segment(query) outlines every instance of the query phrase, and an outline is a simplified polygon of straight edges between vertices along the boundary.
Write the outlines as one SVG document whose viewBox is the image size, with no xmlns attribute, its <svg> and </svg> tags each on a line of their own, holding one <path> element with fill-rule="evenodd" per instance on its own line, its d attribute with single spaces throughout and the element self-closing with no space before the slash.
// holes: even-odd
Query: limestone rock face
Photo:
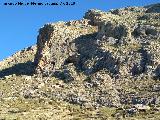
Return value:
<svg viewBox="0 0 160 120">
<path fill-rule="evenodd" d="M 127 26 L 124 24 L 120 24 L 112 22 L 108 21 L 110 22 L 106 21 L 108 22 L 103 22 L 102 25 L 99 25 L 99 36 L 108 37 L 112 37 L 118 39 L 120 39 L 124 37 L 128 37 L 129 35 L 129 33 L 128 26 Z M 101 39 L 100 37 L 99 39 Z"/>
<path fill-rule="evenodd" d="M 34 63 L 34 58 L 37 50 L 37 46 L 35 44 L 34 46 L 28 47 L 18 52 L 17 52 L 10 57 L 9 57 L 6 59 L 2 61 L 0 61 L 0 77 L 2 77 L 14 74 L 21 75 L 21 74 L 30 75 L 34 73 L 35 66 Z"/>
<path fill-rule="evenodd" d="M 72 92 L 72 94 L 63 94 L 63 99 L 70 102 L 76 102 L 79 104 L 86 104 L 90 103 L 94 106 L 102 105 L 107 106 L 118 106 L 122 103 L 124 103 L 123 98 L 125 95 L 120 91 L 117 90 L 122 88 L 117 86 L 116 82 L 127 79 L 127 80 L 152 79 L 159 79 L 159 60 L 160 36 L 159 11 L 159 5 L 143 7 L 131 7 L 113 10 L 108 12 L 104 12 L 99 10 L 90 10 L 85 13 L 84 19 L 75 21 L 52 23 L 54 24 L 47 24 L 40 29 L 38 37 L 37 46 L 37 53 L 35 58 L 36 68 L 35 72 L 43 76 L 53 76 L 62 80 L 67 83 L 70 82 L 74 84 L 80 84 L 85 91 L 83 94 L 83 98 L 81 98 L 82 93 L 76 95 L 76 92 Z M 90 92 L 88 94 L 87 89 L 92 89 L 95 88 L 92 92 L 94 91 L 95 95 Z M 129 101 L 133 102 L 136 98 L 129 98 L 128 102 Z M 92 94 L 92 97 L 88 100 L 89 94 Z M 84 81 L 83 84 L 77 81 Z M 101 89 L 99 92 L 98 88 Z"/>
<path fill-rule="evenodd" d="M 93 26 L 88 25 L 88 20 L 87 20 L 83 19 L 85 20 L 65 22 L 60 22 L 58 23 L 45 25 L 44 27 L 40 29 L 40 35 L 39 33 L 37 44 L 38 48 L 37 55 L 35 59 L 35 61 L 38 65 L 36 70 L 38 74 L 39 73 L 46 73 L 46 75 L 49 71 L 51 72 L 60 69 L 65 63 L 66 62 L 76 61 L 74 57 L 73 57 L 75 54 L 75 58 L 77 52 L 75 44 L 76 39 L 79 38 L 84 35 L 91 34 L 95 32 L 96 32 L 96 27 L 91 27 Z M 68 59 L 72 59 L 71 61 Z"/>
<path fill-rule="evenodd" d="M 37 38 L 37 45 L 23 50 L 17 53 L 11 57 L 1 62 L 0 63 L 0 78 L 3 77 L 8 80 L 14 78 L 16 75 L 28 82 L 27 84 L 21 83 L 23 87 L 16 88 L 12 87 L 14 94 L 12 95 L 18 95 L 22 96 L 26 99 L 35 98 L 52 98 L 79 105 L 87 107 L 89 106 L 96 108 L 104 106 L 111 107 L 116 107 L 128 105 L 134 105 L 138 104 L 147 106 L 150 105 L 159 105 L 160 87 L 160 42 L 160 21 L 159 4 L 142 7 L 129 7 L 113 10 L 106 12 L 92 9 L 87 11 L 82 20 L 76 20 L 65 22 L 60 22 L 47 24 L 40 28 L 38 37 Z M 5 89 L 1 91 L 5 94 L 8 95 Z"/>
<path fill-rule="evenodd" d="M 147 6 L 148 9 L 147 9 L 146 13 L 160 13 L 160 3 L 156 4 Z"/>
</svg>

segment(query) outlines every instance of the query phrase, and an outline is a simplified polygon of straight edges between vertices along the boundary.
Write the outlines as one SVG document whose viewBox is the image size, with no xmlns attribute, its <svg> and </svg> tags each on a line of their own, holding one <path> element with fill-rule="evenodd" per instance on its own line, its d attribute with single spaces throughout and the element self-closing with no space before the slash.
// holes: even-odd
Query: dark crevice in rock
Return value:
<svg viewBox="0 0 160 120">
<path fill-rule="evenodd" d="M 131 71 L 132 75 L 135 75 L 133 76 L 138 75 L 139 75 L 143 73 L 147 72 L 147 65 L 151 64 L 152 60 L 151 62 L 151 54 L 150 56 L 146 50 L 144 50 L 143 46 L 141 49 L 140 48 L 138 52 L 141 53 L 141 59 L 139 64 L 135 64 L 132 69 Z"/>
<path fill-rule="evenodd" d="M 154 79 L 159 79 L 160 81 L 160 65 L 158 65 L 155 70 L 154 72 L 155 74 Z"/>
<path fill-rule="evenodd" d="M 141 25 L 137 26 L 133 32 L 132 33 L 132 34 L 135 38 L 140 37 L 152 36 L 156 36 L 158 32 L 157 31 L 155 27 L 154 26 L 146 25 Z"/>
</svg>

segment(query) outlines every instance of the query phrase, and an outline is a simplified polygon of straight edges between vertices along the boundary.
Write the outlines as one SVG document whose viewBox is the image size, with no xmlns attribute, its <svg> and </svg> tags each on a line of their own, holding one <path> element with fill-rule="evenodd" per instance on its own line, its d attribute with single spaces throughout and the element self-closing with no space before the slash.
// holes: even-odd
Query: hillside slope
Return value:
<svg viewBox="0 0 160 120">
<path fill-rule="evenodd" d="M 160 117 L 160 36 L 160 3 L 143 7 L 129 7 L 112 10 L 105 12 L 98 10 L 90 10 L 85 13 L 84 18 L 80 20 L 47 24 L 40 28 L 36 46 L 29 47 L 0 62 L 0 94 L 1 98 L 0 103 L 0 119 L 55 119 L 59 120 L 64 119 L 130 119 L 154 119 L 158 120 Z"/>
</svg>

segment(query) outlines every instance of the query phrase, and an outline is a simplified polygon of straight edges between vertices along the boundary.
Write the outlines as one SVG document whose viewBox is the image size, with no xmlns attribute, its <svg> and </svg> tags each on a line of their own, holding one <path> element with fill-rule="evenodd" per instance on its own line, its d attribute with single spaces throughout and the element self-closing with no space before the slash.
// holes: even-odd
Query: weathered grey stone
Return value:
<svg viewBox="0 0 160 120">
<path fill-rule="evenodd" d="M 147 9 L 146 13 L 160 13 L 160 3 L 156 4 L 155 4 L 147 6 L 148 9 Z"/>
<path fill-rule="evenodd" d="M 90 10 L 85 14 L 84 19 L 65 22 L 52 23 L 44 25 L 39 31 L 39 34 L 37 40 L 37 50 L 36 46 L 25 49 L 17 53 L 4 61 L 0 62 L 0 76 L 5 77 L 2 79 L 2 86 L 6 82 L 16 79 L 18 75 L 25 82 L 20 84 L 18 88 L 14 88 L 15 84 L 11 86 L 13 96 L 22 96 L 26 98 L 47 98 L 56 99 L 69 102 L 73 104 L 77 104 L 83 106 L 87 106 L 93 108 L 98 108 L 102 106 L 116 107 L 136 104 L 149 105 L 159 105 L 159 85 L 160 67 L 159 69 L 160 61 L 160 32 L 159 13 L 157 7 L 153 5 L 148 7 L 130 7 L 114 10 L 107 12 L 103 12 L 99 10 Z M 134 109 L 128 109 L 128 114 L 131 115 L 135 113 Z M 2 89 L 3 96 L 7 96 L 6 91 Z M 138 109 L 144 110 L 144 106 L 140 106 Z M 35 69 L 35 77 L 31 76 Z M 14 76 L 10 74 L 16 74 Z M 28 78 L 27 75 L 31 75 Z"/>
<path fill-rule="evenodd" d="M 156 36 L 157 35 L 157 31 L 155 27 L 154 26 L 146 25 L 140 25 L 134 30 L 133 34 L 135 37 L 139 37 L 143 36 L 143 37 L 151 35 Z"/>
<path fill-rule="evenodd" d="M 160 78 L 160 65 L 158 65 L 155 70 L 155 76 L 158 78 Z"/>
<path fill-rule="evenodd" d="M 134 106 L 137 110 L 141 111 L 145 111 L 150 110 L 150 107 L 142 104 L 138 104 Z"/>
<path fill-rule="evenodd" d="M 76 53 L 76 49 L 73 45 L 75 39 L 79 38 L 80 36 L 89 34 L 94 32 L 97 29 L 94 27 L 92 27 L 88 25 L 87 26 L 85 21 L 89 21 L 88 20 L 84 20 L 75 22 L 73 21 L 71 25 L 71 22 L 67 23 L 60 22 L 56 24 L 49 24 L 44 26 L 40 31 L 40 33 L 38 37 L 38 43 L 37 41 L 38 47 L 38 49 L 37 54 L 35 60 L 35 64 L 36 62 L 38 66 L 36 70 L 37 73 L 45 73 L 45 71 L 52 72 L 61 68 L 61 67 L 64 63 L 66 59 L 72 56 Z"/>
<path fill-rule="evenodd" d="M 104 37 L 102 36 L 108 37 L 112 37 L 116 39 L 120 39 L 124 37 L 128 37 L 129 36 L 129 32 L 127 31 L 129 31 L 127 26 L 124 24 L 118 24 L 112 21 L 108 22 L 104 22 L 100 24 L 102 25 L 99 25 L 99 33 L 98 37 L 100 40 L 101 36 Z"/>
<path fill-rule="evenodd" d="M 135 108 L 129 108 L 131 109 L 126 109 L 125 111 L 125 115 L 129 117 L 130 116 L 132 116 L 136 114 L 137 113 L 137 109 Z"/>
</svg>

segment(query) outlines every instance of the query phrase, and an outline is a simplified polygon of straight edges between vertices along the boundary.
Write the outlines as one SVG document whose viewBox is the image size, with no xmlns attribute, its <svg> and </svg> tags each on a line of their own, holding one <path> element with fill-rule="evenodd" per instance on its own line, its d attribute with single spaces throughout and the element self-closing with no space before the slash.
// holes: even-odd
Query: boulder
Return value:
<svg viewBox="0 0 160 120">
<path fill-rule="evenodd" d="M 140 111 L 146 111 L 151 109 L 149 106 L 141 104 L 138 104 L 134 105 L 135 108 Z"/>
</svg>

